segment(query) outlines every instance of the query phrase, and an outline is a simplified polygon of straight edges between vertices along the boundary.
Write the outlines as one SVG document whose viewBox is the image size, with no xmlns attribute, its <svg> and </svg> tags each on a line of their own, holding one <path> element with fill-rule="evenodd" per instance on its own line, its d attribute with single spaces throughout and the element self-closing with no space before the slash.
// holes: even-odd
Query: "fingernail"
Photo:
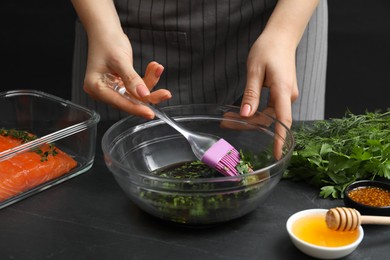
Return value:
<svg viewBox="0 0 390 260">
<path fill-rule="evenodd" d="M 151 120 L 152 119 L 156 116 L 151 112 L 152 113 L 149 113 L 145 115 L 145 119 Z"/>
<path fill-rule="evenodd" d="M 158 68 L 157 69 L 155 72 L 155 77 L 157 77 L 157 78 L 161 76 L 164 70 L 164 67 L 162 66 Z"/>
<path fill-rule="evenodd" d="M 150 91 L 149 90 L 145 85 L 141 84 L 140 84 L 136 86 L 136 90 L 139 96 L 141 97 L 145 97 L 149 95 L 150 95 Z"/>
<path fill-rule="evenodd" d="M 248 104 L 244 104 L 241 108 L 241 116 L 248 117 L 250 114 L 251 110 L 251 106 Z"/>
</svg>

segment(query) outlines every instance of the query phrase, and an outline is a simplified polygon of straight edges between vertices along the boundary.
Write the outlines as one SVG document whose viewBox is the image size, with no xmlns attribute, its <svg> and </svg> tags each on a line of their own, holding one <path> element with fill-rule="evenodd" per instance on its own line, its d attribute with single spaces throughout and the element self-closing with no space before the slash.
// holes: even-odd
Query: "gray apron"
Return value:
<svg viewBox="0 0 390 260">
<path fill-rule="evenodd" d="M 134 68 L 142 75 L 148 63 L 155 60 L 166 68 L 156 88 L 168 88 L 173 94 L 172 99 L 161 104 L 163 106 L 182 104 L 203 103 L 234 104 L 242 95 L 246 81 L 246 61 L 250 48 L 262 31 L 277 1 L 257 0 L 199 0 L 195 1 L 185 0 L 116 0 L 115 3 L 124 31 L 128 36 L 132 45 L 134 56 Z M 325 87 L 327 47 L 327 2 L 322 0 L 307 28 L 297 51 L 297 73 L 300 96 L 293 106 L 293 119 L 298 120 L 307 120 L 322 119 L 324 115 Z M 126 115 L 108 106 L 93 100 L 84 93 L 82 88 L 87 58 L 87 37 L 81 25 L 77 20 L 73 75 L 72 100 L 97 111 L 105 119 L 118 119 Z M 261 108 L 266 106 L 268 97 L 267 88 L 262 95 Z"/>
</svg>

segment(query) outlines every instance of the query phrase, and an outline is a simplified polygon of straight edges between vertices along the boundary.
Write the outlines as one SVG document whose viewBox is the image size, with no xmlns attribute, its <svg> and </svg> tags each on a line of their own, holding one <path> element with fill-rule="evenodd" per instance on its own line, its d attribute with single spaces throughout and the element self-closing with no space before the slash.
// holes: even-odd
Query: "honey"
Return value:
<svg viewBox="0 0 390 260">
<path fill-rule="evenodd" d="M 390 192 L 381 188 L 377 187 L 368 186 L 366 187 L 356 188 L 348 192 L 348 196 L 353 200 L 360 203 L 368 206 L 379 207 L 383 207 L 390 206 Z"/>
<path fill-rule="evenodd" d="M 309 216 L 305 216 L 298 219 L 293 223 L 292 228 L 293 233 L 299 238 L 306 242 L 319 246 L 332 247 L 338 247 L 345 246 L 352 243 L 358 239 L 360 231 L 358 229 L 353 231 L 336 231 L 332 230 L 327 227 L 325 219 L 325 215 L 313 215 Z"/>
</svg>

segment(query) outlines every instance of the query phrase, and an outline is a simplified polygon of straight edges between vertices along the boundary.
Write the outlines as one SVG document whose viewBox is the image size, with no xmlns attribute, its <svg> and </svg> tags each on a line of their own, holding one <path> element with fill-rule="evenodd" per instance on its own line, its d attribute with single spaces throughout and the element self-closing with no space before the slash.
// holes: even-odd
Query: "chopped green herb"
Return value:
<svg viewBox="0 0 390 260">
<path fill-rule="evenodd" d="M 47 161 L 48 160 L 48 156 L 50 155 L 54 156 L 58 154 L 58 153 L 54 145 L 50 144 L 49 145 L 49 150 L 43 153 L 42 150 L 38 149 L 37 153 L 41 155 L 41 162 Z"/>
<path fill-rule="evenodd" d="M 187 223 L 196 219 L 211 220 L 216 216 L 224 214 L 224 211 L 238 210 L 244 206 L 243 201 L 255 197 L 263 186 L 266 180 L 269 179 L 269 171 L 257 174 L 250 174 L 243 176 L 236 181 L 232 181 L 227 184 L 222 182 L 195 182 L 197 181 L 170 182 L 156 181 L 150 185 L 161 186 L 170 190 L 161 192 L 157 190 L 140 188 L 137 192 L 140 199 L 155 209 L 157 214 L 164 218 L 168 218 L 172 221 L 180 223 Z M 222 177 L 223 175 L 214 169 L 212 169 L 200 161 L 193 161 L 174 165 L 164 169 L 160 169 L 151 173 L 157 176 L 161 177 L 195 179 L 206 178 Z M 241 160 L 237 168 L 242 168 L 242 174 L 258 167 L 270 164 L 270 160 L 274 160 L 271 153 L 268 151 L 258 155 L 254 155 L 251 153 L 244 153 L 240 151 Z M 215 195 L 205 196 L 201 192 L 224 188 L 231 187 L 224 193 L 220 193 L 216 192 Z M 170 191 L 177 190 L 188 191 L 188 193 L 180 194 Z M 193 194 L 189 191 L 199 191 L 199 194 Z M 260 162 L 257 160 L 264 160 Z"/>
<path fill-rule="evenodd" d="M 37 136 L 31 134 L 26 131 L 17 130 L 13 129 L 8 129 L 0 128 L 0 135 L 7 137 L 8 136 L 18 139 L 22 141 L 22 143 L 26 143 L 33 140 L 37 139 Z"/>
<path fill-rule="evenodd" d="M 214 169 L 212 169 L 199 160 L 196 161 L 186 162 L 173 165 L 163 169 L 160 169 L 154 173 L 162 177 L 181 178 L 205 178 L 220 177 L 223 175 Z M 264 152 L 258 155 L 253 154 L 248 152 L 244 153 L 241 149 L 240 151 L 240 159 L 239 163 L 236 167 L 237 171 L 241 174 L 247 174 L 253 172 L 253 169 L 258 169 L 268 165 L 273 162 L 273 158 L 270 152 Z"/>
<path fill-rule="evenodd" d="M 22 143 L 26 143 L 37 139 L 37 136 L 30 133 L 26 131 L 11 129 L 0 128 L 0 135 L 7 137 L 9 136 L 13 138 L 18 139 L 22 141 Z M 57 150 L 53 144 L 49 144 L 49 150 L 45 152 L 44 152 L 39 148 L 35 149 L 35 152 L 40 155 L 41 155 L 41 162 L 47 161 L 48 160 L 48 156 L 50 155 L 54 156 L 58 154 Z"/>
<path fill-rule="evenodd" d="M 200 161 L 193 161 L 189 162 L 186 162 L 173 165 L 163 169 L 159 169 L 158 171 L 152 173 L 161 177 L 178 178 L 187 178 L 191 179 L 202 178 L 216 177 L 221 175 L 216 171 L 211 169 Z"/>
</svg>

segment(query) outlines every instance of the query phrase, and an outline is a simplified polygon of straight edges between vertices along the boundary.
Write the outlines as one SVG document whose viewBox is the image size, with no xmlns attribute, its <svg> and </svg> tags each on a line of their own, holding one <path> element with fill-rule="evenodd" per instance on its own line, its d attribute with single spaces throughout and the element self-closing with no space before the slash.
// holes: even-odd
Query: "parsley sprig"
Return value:
<svg viewBox="0 0 390 260">
<path fill-rule="evenodd" d="M 385 112 L 366 112 L 365 114 L 357 115 L 347 111 L 344 117 L 336 119 L 315 122 L 314 124 L 305 124 L 298 128 L 293 129 L 296 142 L 296 146 L 288 170 L 284 173 L 284 178 L 300 181 L 305 181 L 312 185 L 320 188 L 320 196 L 324 197 L 341 198 L 347 185 L 357 180 L 364 179 L 374 179 L 380 177 L 390 179 L 390 108 Z"/>
</svg>

